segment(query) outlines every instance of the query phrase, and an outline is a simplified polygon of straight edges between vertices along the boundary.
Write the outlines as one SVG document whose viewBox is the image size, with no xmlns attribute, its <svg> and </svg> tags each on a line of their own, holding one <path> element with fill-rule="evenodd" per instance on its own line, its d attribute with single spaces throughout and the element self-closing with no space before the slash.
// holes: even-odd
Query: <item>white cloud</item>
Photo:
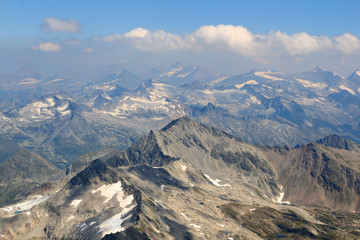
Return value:
<svg viewBox="0 0 360 240">
<path fill-rule="evenodd" d="M 310 53 L 332 48 L 332 42 L 328 37 L 324 36 L 319 37 L 317 36 L 312 36 L 304 32 L 302 33 L 296 33 L 290 36 L 285 33 L 279 32 L 269 34 L 268 36 L 269 42 L 268 47 L 281 46 L 285 48 L 286 52 L 292 55 L 305 55 Z"/>
<path fill-rule="evenodd" d="M 124 35 L 125 38 L 145 38 L 148 33 L 149 35 L 149 31 L 145 29 L 141 28 L 137 28 L 125 34 Z"/>
<path fill-rule="evenodd" d="M 82 52 L 90 53 L 94 52 L 94 49 L 92 48 L 86 48 L 82 50 L 84 51 Z"/>
<path fill-rule="evenodd" d="M 59 19 L 51 17 L 44 19 L 41 25 L 42 29 L 47 32 L 64 32 L 75 33 L 80 32 L 81 28 L 80 23 L 74 19 L 64 20 L 66 19 Z"/>
<path fill-rule="evenodd" d="M 335 47 L 341 51 L 346 54 L 359 53 L 360 49 L 360 42 L 358 38 L 353 35 L 352 35 L 348 33 L 345 34 L 334 38 L 335 43 Z"/>
<path fill-rule="evenodd" d="M 224 25 L 213 26 L 209 25 L 210 26 L 201 26 L 198 30 L 194 31 L 191 35 L 198 48 L 202 46 L 209 47 L 223 48 L 224 47 L 230 50 L 235 51 L 243 55 L 258 55 L 258 48 L 260 44 L 256 41 L 256 37 L 252 33 L 242 26 Z"/>
<path fill-rule="evenodd" d="M 310 35 L 306 32 L 289 34 L 278 31 L 276 32 L 272 31 L 267 34 L 254 34 L 246 28 L 242 26 L 224 25 L 207 25 L 201 27 L 193 32 L 182 36 L 158 30 L 151 31 L 143 28 L 136 28 L 124 34 L 113 34 L 100 38 L 104 41 L 111 42 L 126 42 L 138 49 L 145 51 L 191 50 L 195 51 L 224 50 L 234 52 L 244 56 L 251 57 L 256 60 L 266 62 L 266 58 L 279 55 L 286 54 L 294 57 L 298 59 L 302 56 L 307 55 L 311 53 L 325 51 L 339 51 L 345 54 L 359 53 L 360 49 L 360 42 L 357 37 L 347 33 L 341 36 L 331 38 L 327 36 L 318 36 Z"/>
<path fill-rule="evenodd" d="M 37 46 L 33 46 L 32 49 L 33 50 L 48 52 L 60 52 L 62 49 L 62 47 L 58 44 L 50 42 L 46 43 L 42 43 Z"/>
<path fill-rule="evenodd" d="M 189 47 L 186 40 L 182 38 L 178 35 L 173 34 L 164 32 L 163 30 L 159 30 L 151 31 L 141 28 L 136 28 L 129 32 L 122 35 L 120 34 L 114 34 L 103 37 L 102 40 L 109 42 L 125 41 L 127 42 L 136 48 L 146 51 L 155 51 L 174 50 L 178 50 L 190 48 Z"/>
</svg>

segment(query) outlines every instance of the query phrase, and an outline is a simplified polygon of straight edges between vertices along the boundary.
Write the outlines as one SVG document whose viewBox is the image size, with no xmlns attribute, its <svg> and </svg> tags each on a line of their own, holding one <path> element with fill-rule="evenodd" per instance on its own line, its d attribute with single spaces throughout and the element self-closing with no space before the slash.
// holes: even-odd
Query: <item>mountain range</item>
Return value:
<svg viewBox="0 0 360 240">
<path fill-rule="evenodd" d="M 253 144 L 262 145 L 295 147 L 335 133 L 360 143 L 360 111 L 359 107 L 360 71 L 356 71 L 347 78 L 332 72 L 317 68 L 298 74 L 287 74 L 272 70 L 254 70 L 247 73 L 231 76 L 225 76 L 211 73 L 198 66 L 184 66 L 179 63 L 175 63 L 166 68 L 151 71 L 146 80 L 120 68 L 113 67 L 98 72 L 93 79 L 85 80 L 70 79 L 66 74 L 57 74 L 46 78 L 32 69 L 24 68 L 11 75 L 2 75 L 0 83 L 0 137 L 9 143 L 13 143 L 20 148 L 31 150 L 50 160 L 57 166 L 63 169 L 80 156 L 91 151 L 114 147 L 122 150 L 128 147 L 144 134 L 152 129 L 157 129 L 173 119 L 183 116 L 189 116 L 195 120 L 223 130 Z M 12 153 L 4 153 L 7 158 Z"/>
<path fill-rule="evenodd" d="M 128 148 L 122 151 L 110 149 L 95 152 L 82 156 L 60 175 L 57 171 L 49 184 L 44 184 L 28 194 L 25 200 L 0 209 L 0 234 L 5 239 L 147 239 L 276 239 L 280 238 L 297 239 L 358 239 L 360 235 L 359 229 L 360 193 L 359 145 L 347 139 L 335 135 L 331 135 L 314 142 L 292 148 L 286 146 L 282 147 L 256 146 L 218 129 L 194 121 L 186 116 L 172 121 L 160 130 L 153 130 L 144 135 Z M 35 162 L 45 162 L 38 158 Z M 46 169 L 52 168 L 48 163 Z"/>
</svg>

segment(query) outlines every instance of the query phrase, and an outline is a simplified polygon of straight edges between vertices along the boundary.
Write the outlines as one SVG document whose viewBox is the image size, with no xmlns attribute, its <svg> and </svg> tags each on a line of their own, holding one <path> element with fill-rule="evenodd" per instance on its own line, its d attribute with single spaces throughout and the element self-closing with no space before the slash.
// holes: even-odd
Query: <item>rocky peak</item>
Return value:
<svg viewBox="0 0 360 240">
<path fill-rule="evenodd" d="M 321 139 L 316 141 L 317 144 L 320 144 L 329 147 L 338 149 L 353 150 L 356 146 L 357 145 L 353 142 L 347 139 L 337 135 L 333 134 Z"/>
</svg>

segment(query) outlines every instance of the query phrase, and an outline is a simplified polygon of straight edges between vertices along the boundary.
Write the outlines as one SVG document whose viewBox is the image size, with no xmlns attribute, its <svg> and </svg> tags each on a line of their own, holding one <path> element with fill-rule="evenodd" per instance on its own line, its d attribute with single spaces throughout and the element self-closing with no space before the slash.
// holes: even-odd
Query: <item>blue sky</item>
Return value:
<svg viewBox="0 0 360 240">
<path fill-rule="evenodd" d="M 114 64 L 133 70 L 164 66 L 179 60 L 185 64 L 202 65 L 213 70 L 225 73 L 239 73 L 255 68 L 273 68 L 288 72 L 298 72 L 319 66 L 345 75 L 360 67 L 360 13 L 360 1 L 334 1 L 330 0 L 304 1 L 210 1 L 135 1 L 94 1 L 4 0 L 0 2 L 0 62 L 0 73 L 12 72 L 24 65 L 34 68 L 41 72 L 54 73 L 76 67 L 83 69 Z"/>
</svg>

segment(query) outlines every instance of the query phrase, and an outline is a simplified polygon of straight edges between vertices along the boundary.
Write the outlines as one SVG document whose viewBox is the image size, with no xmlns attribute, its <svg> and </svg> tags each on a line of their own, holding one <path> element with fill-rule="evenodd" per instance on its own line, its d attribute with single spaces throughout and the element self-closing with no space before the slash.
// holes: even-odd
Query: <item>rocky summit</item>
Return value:
<svg viewBox="0 0 360 240">
<path fill-rule="evenodd" d="M 359 146 L 353 142 L 334 135 L 309 144 L 293 148 L 285 147 L 266 147 L 252 145 L 227 133 L 194 121 L 187 117 L 182 117 L 171 122 L 159 131 L 151 131 L 142 137 L 126 150 L 120 151 L 112 149 L 95 152 L 81 157 L 60 176 L 53 180 L 51 187 L 35 191 L 23 200 L 0 209 L 0 234 L 3 239 L 282 239 L 359 239 L 360 204 L 359 199 L 360 191 Z"/>
</svg>

